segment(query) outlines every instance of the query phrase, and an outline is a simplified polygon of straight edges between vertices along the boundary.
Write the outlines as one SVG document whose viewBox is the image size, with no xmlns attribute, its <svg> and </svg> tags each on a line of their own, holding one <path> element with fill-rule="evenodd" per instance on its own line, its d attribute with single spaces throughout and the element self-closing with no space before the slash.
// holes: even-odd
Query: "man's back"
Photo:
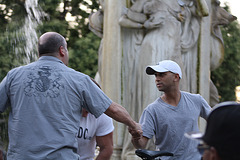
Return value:
<svg viewBox="0 0 240 160">
<path fill-rule="evenodd" d="M 15 69 L 10 72 L 1 84 L 1 95 L 5 95 L 3 92 L 10 98 L 11 110 L 9 117 L 9 137 L 8 160 L 25 159 L 56 159 L 60 160 L 73 159 L 78 159 L 77 150 L 77 145 L 76 136 L 79 125 L 81 107 L 85 104 L 86 100 L 90 100 L 94 99 L 95 102 L 100 99 L 105 99 L 106 104 L 105 105 L 107 108 L 111 103 L 111 101 L 103 95 L 101 90 L 96 87 L 91 81 L 89 77 L 73 70 L 64 65 L 61 61 L 54 57 L 50 56 L 43 56 L 38 61 L 26 66 Z M 94 116 L 98 116 L 107 109 L 103 107 L 99 107 L 99 110 L 94 112 L 92 108 L 97 106 L 85 105 L 89 107 L 88 109 L 93 111 Z M 94 98 L 90 93 L 92 88 L 99 90 L 99 94 L 95 94 Z M 3 105 L 0 105 L 0 111 L 4 111 Z M 3 97 L 3 101 L 8 100 L 8 97 Z"/>
</svg>

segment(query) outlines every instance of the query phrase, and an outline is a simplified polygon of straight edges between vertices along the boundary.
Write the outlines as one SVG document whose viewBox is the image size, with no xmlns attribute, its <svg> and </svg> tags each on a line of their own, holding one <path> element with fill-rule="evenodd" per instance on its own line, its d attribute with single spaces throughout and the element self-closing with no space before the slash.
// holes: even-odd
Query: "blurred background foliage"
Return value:
<svg viewBox="0 0 240 160">
<path fill-rule="evenodd" d="M 233 22 L 226 26 L 222 26 L 221 29 L 224 41 L 224 59 L 220 67 L 215 70 L 211 73 L 211 78 L 213 82 L 216 86 L 218 90 L 221 102 L 226 101 L 236 101 L 235 88 L 240 85 L 240 28 L 238 20 Z M 225 10 L 229 11 L 229 7 L 225 4 Z"/>
<path fill-rule="evenodd" d="M 42 21 L 35 30 L 38 36 L 47 31 L 54 31 L 59 33 L 66 37 L 68 44 L 68 48 L 70 56 L 69 62 L 69 66 L 90 76 L 94 77 L 97 71 L 98 53 L 98 49 L 101 39 L 92 33 L 88 28 L 88 18 L 91 13 L 97 11 L 99 7 L 99 4 L 97 0 L 46 0 L 42 1 L 39 1 L 39 5 L 46 14 L 46 15 L 42 17 Z M 26 43 L 26 39 L 21 35 L 24 33 L 18 32 L 25 23 L 25 18 L 27 14 L 25 7 L 25 0 L 0 0 L 0 77 L 0 81 L 5 77 L 8 71 L 14 67 L 25 64 L 23 60 L 26 56 L 24 50 L 20 50 L 16 53 L 16 48 L 22 48 Z M 235 93 L 235 87 L 240 85 L 240 31 L 238 22 L 236 21 L 229 25 L 221 27 L 225 45 L 225 51 L 224 60 L 221 66 L 216 70 L 212 72 L 211 77 L 219 92 L 220 97 L 220 101 L 236 100 Z M 8 140 L 7 133 L 7 126 L 8 110 L 7 112 L 0 114 L 0 141 L 3 140 L 6 145 Z M 36 59 L 30 57 L 30 63 Z M 229 9 L 227 5 L 225 9 Z"/>
</svg>

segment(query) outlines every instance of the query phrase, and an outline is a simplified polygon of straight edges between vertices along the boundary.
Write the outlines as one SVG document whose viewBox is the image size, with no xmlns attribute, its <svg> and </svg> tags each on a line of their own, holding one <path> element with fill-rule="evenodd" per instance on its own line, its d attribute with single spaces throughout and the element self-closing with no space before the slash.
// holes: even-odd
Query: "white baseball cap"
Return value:
<svg viewBox="0 0 240 160">
<path fill-rule="evenodd" d="M 182 74 L 180 66 L 175 62 L 171 60 L 164 60 L 162 61 L 161 61 L 155 65 L 151 66 L 147 66 L 146 71 L 146 72 L 148 75 L 152 75 L 156 73 L 154 72 L 167 72 L 169 71 L 173 73 L 178 74 L 180 78 L 182 78 Z"/>
</svg>

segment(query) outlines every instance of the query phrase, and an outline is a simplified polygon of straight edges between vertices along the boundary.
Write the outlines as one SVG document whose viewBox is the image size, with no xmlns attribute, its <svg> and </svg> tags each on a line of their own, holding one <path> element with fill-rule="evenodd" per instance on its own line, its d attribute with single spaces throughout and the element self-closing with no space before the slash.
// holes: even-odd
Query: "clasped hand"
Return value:
<svg viewBox="0 0 240 160">
<path fill-rule="evenodd" d="M 128 130 L 129 132 L 132 136 L 132 138 L 137 140 L 141 138 L 142 136 L 143 130 L 142 132 L 141 125 L 138 123 L 137 122 L 134 128 L 130 127 L 128 127 Z"/>
</svg>

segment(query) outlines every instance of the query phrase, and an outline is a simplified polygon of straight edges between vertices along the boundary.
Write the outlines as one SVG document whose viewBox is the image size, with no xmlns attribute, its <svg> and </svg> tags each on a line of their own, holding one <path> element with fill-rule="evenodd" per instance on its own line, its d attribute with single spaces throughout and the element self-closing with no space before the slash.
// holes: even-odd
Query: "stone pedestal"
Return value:
<svg viewBox="0 0 240 160">
<path fill-rule="evenodd" d="M 123 1 L 119 0 L 105 0 L 104 3 L 105 4 L 104 9 L 104 21 L 103 36 L 104 42 L 103 40 L 102 61 L 101 78 L 101 86 L 106 95 L 110 97 L 114 102 L 121 104 L 121 61 L 122 57 L 121 38 L 121 31 L 118 22 L 121 14 L 122 4 Z M 115 126 L 113 138 L 114 142 L 114 152 L 111 159 L 117 160 L 121 160 L 121 154 L 123 142 L 124 125 L 115 121 L 114 122 L 114 128 Z"/>
<path fill-rule="evenodd" d="M 200 37 L 199 50 L 199 71 L 198 69 L 199 77 L 199 92 L 208 103 L 209 103 L 210 99 L 210 53 L 211 45 L 210 47 L 211 41 L 210 43 L 211 35 L 211 11 L 209 15 L 210 16 L 204 17 L 202 18 L 201 25 Z M 201 118 L 199 120 L 199 127 L 201 132 L 204 132 L 206 124 L 206 121 Z M 207 3 L 210 10 L 211 7 L 211 0 L 207 0 Z"/>
</svg>

